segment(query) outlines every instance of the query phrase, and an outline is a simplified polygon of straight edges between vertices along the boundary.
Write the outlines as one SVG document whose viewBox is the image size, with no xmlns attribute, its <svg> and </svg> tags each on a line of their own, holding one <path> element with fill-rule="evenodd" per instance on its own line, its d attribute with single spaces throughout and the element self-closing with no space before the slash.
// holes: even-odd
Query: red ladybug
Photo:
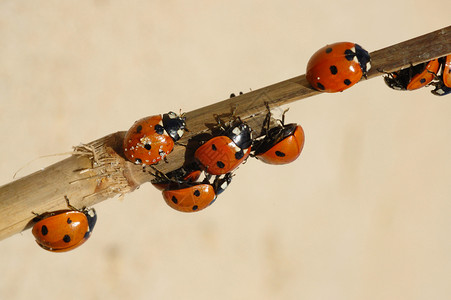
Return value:
<svg viewBox="0 0 451 300">
<path fill-rule="evenodd" d="M 299 125 L 294 123 L 284 125 L 284 119 L 285 111 L 282 118 L 282 119 L 278 125 L 270 129 L 265 129 L 264 138 L 256 141 L 252 147 L 253 153 L 252 155 L 263 162 L 270 164 L 279 165 L 286 164 L 292 162 L 298 158 L 303 148 L 305 139 L 303 128 Z M 269 128 L 270 117 L 271 115 L 269 112 L 265 121 L 267 128 Z"/>
<path fill-rule="evenodd" d="M 438 59 L 435 59 L 428 62 L 422 63 L 396 72 L 388 73 L 384 78 L 385 83 L 391 88 L 397 90 L 415 90 L 425 86 L 431 82 L 435 78 L 440 66 L 440 63 Z"/>
<path fill-rule="evenodd" d="M 204 171 L 210 174 L 217 175 L 225 174 L 231 172 L 247 159 L 250 153 L 252 142 L 252 132 L 250 127 L 238 118 L 232 121 L 230 125 L 225 128 L 222 126 L 218 135 L 217 135 L 206 142 L 197 149 L 194 154 L 195 159 L 200 165 Z"/>
<path fill-rule="evenodd" d="M 128 131 L 125 136 L 123 145 L 124 149 L 124 155 L 128 160 L 137 164 L 148 165 L 154 164 L 165 158 L 173 149 L 174 143 L 180 139 L 186 129 L 185 117 L 179 116 L 172 111 L 166 114 L 151 116 L 136 121 L 132 127 Z"/>
<path fill-rule="evenodd" d="M 370 54 L 358 44 L 347 42 L 339 42 L 323 47 L 313 54 L 307 65 L 306 74 L 306 78 L 312 87 L 322 92 L 340 92 L 350 87 L 359 81 L 363 75 L 366 77 L 367 72 L 370 68 Z"/>
<path fill-rule="evenodd" d="M 446 95 L 451 93 L 451 55 L 447 55 L 449 56 L 443 57 L 441 59 L 441 66 L 442 64 L 441 74 L 438 78 L 433 84 L 435 87 L 435 89 L 431 91 L 434 95 L 441 96 Z"/>
<path fill-rule="evenodd" d="M 44 214 L 37 217 L 39 221 L 33 226 L 32 233 L 36 240 L 37 244 L 46 250 L 54 252 L 64 252 L 72 250 L 83 244 L 91 235 L 97 219 L 96 211 L 92 208 L 79 210 L 69 204 L 67 197 L 66 196 L 66 201 L 71 210 L 62 210 Z"/>
<path fill-rule="evenodd" d="M 176 210 L 183 212 L 197 212 L 211 205 L 216 199 L 219 194 L 223 192 L 230 183 L 232 177 L 231 172 L 222 176 L 216 176 L 214 181 L 211 184 L 208 177 L 202 182 L 178 182 L 172 181 L 162 193 L 164 199 L 169 206 Z"/>
</svg>

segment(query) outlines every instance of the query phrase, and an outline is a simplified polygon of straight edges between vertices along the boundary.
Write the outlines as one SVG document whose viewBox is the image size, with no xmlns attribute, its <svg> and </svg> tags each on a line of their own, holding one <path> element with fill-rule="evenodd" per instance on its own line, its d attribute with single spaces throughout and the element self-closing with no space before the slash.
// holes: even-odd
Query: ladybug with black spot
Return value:
<svg viewBox="0 0 451 300">
<path fill-rule="evenodd" d="M 308 62 L 306 72 L 306 78 L 312 87 L 319 91 L 332 93 L 335 92 L 340 92 L 352 86 L 360 80 L 362 76 L 366 77 L 368 72 L 371 67 L 369 53 L 359 45 L 351 42 L 339 42 L 323 47 L 313 54 Z"/>
<path fill-rule="evenodd" d="M 441 63 L 442 67 L 441 69 L 441 73 L 436 80 L 432 83 L 435 87 L 435 89 L 431 91 L 434 95 L 441 96 L 447 95 L 451 93 L 451 55 L 448 55 L 448 56 L 440 58 Z"/>
<path fill-rule="evenodd" d="M 69 210 L 62 210 L 39 215 L 34 219 L 38 222 L 33 227 L 32 232 L 39 246 L 46 250 L 54 252 L 64 252 L 72 250 L 83 244 L 91 235 L 97 220 L 97 216 L 94 208 L 89 209 L 85 208 L 80 210 L 70 205 L 69 198 L 65 197 Z"/>
<path fill-rule="evenodd" d="M 204 209 L 212 204 L 216 200 L 217 196 L 227 188 L 231 181 L 232 177 L 232 173 L 228 173 L 220 176 L 214 176 L 214 180 L 211 182 L 211 175 L 208 175 L 202 182 L 180 181 L 170 179 L 165 176 L 163 177 L 166 182 L 164 190 L 161 192 L 166 203 L 173 209 L 183 212 L 197 212 Z M 161 175 L 160 178 L 157 182 L 157 188 L 161 189 L 162 183 Z M 154 181 L 151 182 L 155 185 Z"/>
<path fill-rule="evenodd" d="M 438 59 L 435 59 L 428 62 L 422 63 L 414 66 L 394 72 L 388 73 L 384 78 L 386 85 L 393 89 L 397 90 L 401 90 L 408 91 L 415 90 L 423 87 L 429 84 L 436 76 L 440 66 L 440 63 Z"/>
<path fill-rule="evenodd" d="M 268 106 L 268 113 L 265 119 L 264 123 L 263 138 L 257 139 L 252 146 L 252 156 L 267 164 L 280 165 L 291 163 L 299 157 L 304 146 L 305 136 L 302 126 L 295 123 L 285 124 L 284 122 L 285 114 L 287 110 L 282 113 L 282 120 L 277 120 L 278 124 L 270 129 L 271 113 Z"/>
<path fill-rule="evenodd" d="M 125 157 L 130 161 L 137 164 L 146 165 L 150 165 L 155 164 L 166 157 L 174 149 L 174 143 L 180 139 L 186 129 L 185 117 L 182 115 L 177 115 L 173 111 L 165 114 L 146 117 L 136 121 L 132 127 L 127 132 L 124 138 L 123 147 Z"/>
<path fill-rule="evenodd" d="M 213 175 L 221 175 L 231 172 L 247 159 L 250 153 L 253 140 L 252 139 L 252 131 L 250 127 L 239 118 L 235 118 L 226 125 L 222 123 L 218 117 L 219 129 L 214 135 L 215 136 L 204 143 L 195 151 L 194 156 L 195 160 L 199 163 L 200 167 L 206 172 Z"/>
</svg>

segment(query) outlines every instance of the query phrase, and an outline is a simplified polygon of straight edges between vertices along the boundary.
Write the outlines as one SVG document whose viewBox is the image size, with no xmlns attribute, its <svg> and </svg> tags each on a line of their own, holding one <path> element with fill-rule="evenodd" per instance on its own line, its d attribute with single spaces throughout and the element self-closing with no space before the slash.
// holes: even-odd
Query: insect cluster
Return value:
<svg viewBox="0 0 451 300">
<path fill-rule="evenodd" d="M 419 64 L 396 72 L 388 73 L 384 78 L 386 84 L 391 88 L 398 90 L 405 90 L 409 91 L 418 89 L 430 85 L 434 86 L 434 89 L 430 92 L 438 96 L 448 95 L 451 91 L 451 55 L 443 57 Z"/>
<path fill-rule="evenodd" d="M 175 144 L 186 129 L 185 117 L 171 112 L 162 116 L 151 116 L 137 121 L 126 134 L 124 140 L 124 152 L 127 159 L 136 164 L 142 165 L 150 171 L 156 178 L 151 182 L 156 188 L 162 191 L 163 198 L 170 207 L 182 212 L 197 212 L 209 206 L 216 200 L 217 196 L 223 192 L 231 182 L 235 170 L 251 156 L 269 164 L 284 164 L 294 161 L 301 153 L 304 143 L 304 133 L 302 127 L 296 124 L 284 124 L 284 117 L 271 127 L 271 114 L 268 107 L 268 112 L 265 119 L 262 134 L 257 138 L 253 138 L 253 131 L 250 126 L 234 115 L 225 122 L 218 117 L 216 117 L 218 123 L 207 136 L 198 136 L 191 139 L 196 141 L 192 157 L 186 159 L 189 163 L 174 171 L 165 174 L 156 170 L 152 165 L 164 159 L 172 150 Z M 164 123 L 165 118 L 169 121 Z"/>
<path fill-rule="evenodd" d="M 303 128 L 297 123 L 284 124 L 285 111 L 281 120 L 272 121 L 271 113 L 268 106 L 268 112 L 263 123 L 263 129 L 260 135 L 254 138 L 250 126 L 234 115 L 224 123 L 218 116 L 218 124 L 207 137 L 200 137 L 193 152 L 193 157 L 187 159 L 190 163 L 174 171 L 165 174 L 158 171 L 152 166 L 167 158 L 186 130 L 186 117 L 172 112 L 161 115 L 150 116 L 136 121 L 126 134 L 123 143 L 123 152 L 126 159 L 134 163 L 150 169 L 155 178 L 151 183 L 162 192 L 163 198 L 170 207 L 181 212 L 196 212 L 204 209 L 212 204 L 231 182 L 235 170 L 251 156 L 267 164 L 280 165 L 290 163 L 298 158 L 303 148 L 305 138 Z M 307 65 L 306 78 L 312 87 L 322 92 L 340 92 L 352 86 L 366 76 L 371 66 L 369 53 L 358 44 L 347 42 L 340 42 L 323 47 L 313 54 Z M 90 237 L 97 219 L 96 210 L 84 208 L 80 210 L 70 205 L 68 197 L 66 201 L 69 209 L 38 215 L 32 231 L 38 245 L 47 250 L 55 252 L 71 251 L 81 245 Z M 441 96 L 451 93 L 451 55 L 410 67 L 399 71 L 385 74 L 384 80 L 389 87 L 398 90 L 414 90 L 429 85 L 434 86 L 433 94 Z"/>
</svg>

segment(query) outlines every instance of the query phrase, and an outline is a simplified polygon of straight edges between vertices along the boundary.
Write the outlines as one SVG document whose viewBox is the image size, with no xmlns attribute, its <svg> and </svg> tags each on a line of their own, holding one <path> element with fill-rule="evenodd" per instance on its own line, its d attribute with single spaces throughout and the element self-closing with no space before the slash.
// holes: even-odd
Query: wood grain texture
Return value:
<svg viewBox="0 0 451 300">
<path fill-rule="evenodd" d="M 34 216 L 31 212 L 40 213 L 66 208 L 64 196 L 68 196 L 72 205 L 77 207 L 90 206 L 109 198 L 126 194 L 153 178 L 149 171 L 124 160 L 121 146 L 125 131 L 120 131 L 104 137 L 85 145 L 76 147 L 72 156 L 44 169 L 0 187 L 0 240 L 30 227 Z M 248 123 L 258 134 L 267 111 L 265 103 L 268 103 L 271 108 L 283 105 L 318 94 L 319 92 L 310 87 L 303 74 L 296 77 L 232 98 L 221 101 L 186 113 L 187 131 L 167 159 L 167 163 L 161 162 L 155 167 L 163 172 L 173 171 L 192 159 L 192 147 L 182 146 L 191 143 L 196 136 L 209 132 L 210 128 L 216 124 L 215 114 L 227 118 L 235 109 L 235 114 Z M 371 52 L 372 68 L 368 74 L 368 79 L 382 75 L 386 72 L 393 71 L 449 54 L 451 53 L 451 26 L 444 28 L 395 45 Z"/>
</svg>

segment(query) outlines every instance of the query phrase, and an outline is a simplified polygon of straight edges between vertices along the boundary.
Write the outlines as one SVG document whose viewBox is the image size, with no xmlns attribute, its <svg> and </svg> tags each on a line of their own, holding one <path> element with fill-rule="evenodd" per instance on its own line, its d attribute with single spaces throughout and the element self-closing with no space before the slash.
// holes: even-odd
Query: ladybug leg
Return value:
<svg viewBox="0 0 451 300">
<path fill-rule="evenodd" d="M 151 165 L 149 166 L 154 172 L 149 171 L 149 173 L 157 178 L 165 180 L 170 181 L 170 178 L 164 173 L 155 168 L 155 167 Z"/>
<path fill-rule="evenodd" d="M 67 196 L 66 194 L 64 197 L 67 205 L 70 209 L 79 211 L 80 210 L 71 205 L 68 197 Z"/>
<path fill-rule="evenodd" d="M 285 123 L 285 115 L 289 110 L 289 108 L 288 108 L 284 110 L 282 114 L 282 118 L 281 121 L 283 127 Z"/>
<path fill-rule="evenodd" d="M 181 143 L 177 141 L 177 142 L 174 143 L 177 145 L 182 146 L 186 148 L 187 148 L 188 145 L 186 144 Z"/>
</svg>

